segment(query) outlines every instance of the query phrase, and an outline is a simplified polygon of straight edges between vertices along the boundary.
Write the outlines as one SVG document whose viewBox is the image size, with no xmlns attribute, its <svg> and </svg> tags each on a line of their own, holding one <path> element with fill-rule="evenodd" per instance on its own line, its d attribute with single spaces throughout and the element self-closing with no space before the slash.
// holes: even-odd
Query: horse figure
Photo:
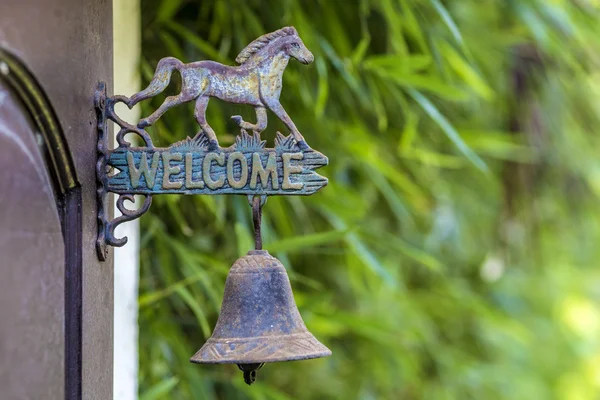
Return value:
<svg viewBox="0 0 600 400">
<path fill-rule="evenodd" d="M 219 148 L 215 133 L 207 122 L 205 113 L 210 97 L 215 97 L 230 103 L 247 104 L 255 107 L 257 122 L 254 124 L 244 121 L 240 115 L 231 117 L 240 128 L 260 133 L 267 127 L 267 107 L 285 123 L 301 149 L 307 149 L 308 145 L 299 131 L 280 103 L 279 99 L 282 87 L 282 76 L 291 56 L 306 65 L 314 62 L 314 56 L 306 47 L 294 27 L 285 27 L 276 31 L 261 36 L 244 48 L 235 59 L 239 66 L 228 66 L 212 61 L 201 61 L 185 64 L 173 57 L 167 57 L 160 60 L 153 78 L 148 87 L 132 96 L 127 104 L 131 108 L 139 102 L 159 94 L 168 86 L 173 70 L 178 70 L 182 78 L 182 89 L 178 95 L 167 97 L 161 106 L 153 113 L 139 122 L 138 127 L 143 128 L 153 124 L 170 108 L 183 103 L 195 100 L 195 118 L 209 140 L 209 150 L 215 150 Z"/>
</svg>

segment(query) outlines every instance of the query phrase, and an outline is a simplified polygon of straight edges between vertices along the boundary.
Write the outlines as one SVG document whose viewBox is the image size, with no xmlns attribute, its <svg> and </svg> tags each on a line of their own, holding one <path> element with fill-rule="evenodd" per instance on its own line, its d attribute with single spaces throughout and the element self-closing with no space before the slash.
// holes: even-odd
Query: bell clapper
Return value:
<svg viewBox="0 0 600 400">
<path fill-rule="evenodd" d="M 238 368 L 242 371 L 243 371 L 244 380 L 246 384 L 251 385 L 255 382 L 256 378 L 256 371 L 257 371 L 265 364 L 263 363 L 254 363 L 250 364 L 237 364 Z"/>
</svg>

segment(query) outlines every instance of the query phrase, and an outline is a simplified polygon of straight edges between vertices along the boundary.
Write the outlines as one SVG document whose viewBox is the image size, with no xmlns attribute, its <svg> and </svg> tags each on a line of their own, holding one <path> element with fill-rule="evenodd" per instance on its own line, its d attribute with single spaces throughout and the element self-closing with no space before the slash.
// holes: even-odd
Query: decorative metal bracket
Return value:
<svg viewBox="0 0 600 400">
<path fill-rule="evenodd" d="M 146 147 L 153 147 L 151 138 L 146 132 L 124 121 L 116 115 L 114 108 L 117 103 L 129 100 L 124 96 L 107 97 L 105 83 L 101 82 L 98 86 L 94 99 L 97 116 L 98 144 L 97 143 L 98 158 L 96 166 L 97 188 L 98 228 L 98 236 L 96 244 L 99 259 L 105 262 L 108 252 L 108 246 L 122 247 L 127 243 L 128 237 L 115 238 L 115 229 L 120 224 L 141 217 L 150 207 L 152 199 L 151 194 L 144 194 L 144 201 L 138 210 L 130 210 L 125 205 L 125 200 L 134 203 L 134 194 L 120 193 L 116 203 L 118 210 L 123 214 L 109 221 L 108 199 L 110 172 L 111 168 L 108 163 L 112 152 L 109 148 L 108 120 L 115 122 L 120 128 L 116 138 L 120 148 L 128 148 L 132 145 L 124 140 L 124 136 L 128 133 L 135 133 L 143 139 Z"/>
<path fill-rule="evenodd" d="M 186 64 L 172 57 L 166 57 L 159 61 L 154 75 L 148 87 L 130 97 L 120 96 L 107 97 L 105 85 L 101 82 L 94 96 L 98 122 L 98 158 L 96 169 L 98 184 L 98 234 L 97 247 L 99 259 L 106 260 L 108 246 L 123 246 L 127 241 L 126 237 L 116 238 L 114 232 L 118 224 L 138 218 L 149 209 L 153 195 L 166 193 L 187 194 L 236 194 L 262 198 L 262 204 L 269 195 L 310 195 L 324 187 L 329 181 L 313 171 L 329 163 L 326 156 L 310 148 L 279 101 L 283 73 L 291 57 L 304 64 L 310 64 L 315 58 L 304 44 L 293 27 L 286 27 L 257 38 L 242 50 L 236 59 L 238 66 L 229 66 L 210 61 L 202 61 Z M 155 123 L 169 108 L 191 101 L 196 101 L 194 116 L 201 129 L 195 136 L 176 143 L 167 148 L 155 148 L 149 135 L 144 128 Z M 220 147 L 215 133 L 206 120 L 206 108 L 211 97 L 216 97 L 231 103 L 252 105 L 255 109 L 257 121 L 251 124 L 238 116 L 230 117 L 242 129 L 234 144 L 226 148 Z M 155 96 L 165 90 L 174 71 L 179 72 L 182 78 L 181 91 L 178 95 L 167 97 L 159 108 L 135 126 L 124 121 L 115 112 L 115 105 L 122 102 L 130 108 L 139 102 Z M 287 137 L 278 132 L 274 148 L 266 148 L 259 134 L 267 127 L 267 109 L 271 110 L 291 131 Z M 117 209 L 123 214 L 109 222 L 107 198 L 108 191 L 118 194 Z M 119 128 L 116 138 L 118 147 L 109 151 L 108 121 L 116 123 Z M 127 209 L 125 201 L 133 202 L 134 195 L 144 195 L 144 202 L 138 210 Z M 133 147 L 124 138 L 129 132 L 139 136 L 144 142 L 143 147 Z"/>
<path fill-rule="evenodd" d="M 252 205 L 255 197 L 261 197 L 261 206 L 270 195 L 311 195 L 328 184 L 327 178 L 318 175 L 314 170 L 328 164 L 328 159 L 323 154 L 297 142 L 292 135 L 286 137 L 277 132 L 274 148 L 267 148 L 258 131 L 250 135 L 243 128 L 232 147 L 212 149 L 206 134 L 202 131 L 195 136 L 176 143 L 167 148 L 154 148 L 150 135 L 143 129 L 126 122 L 115 113 L 115 105 L 119 103 L 129 104 L 126 96 L 107 96 L 105 83 L 100 83 L 95 94 L 95 104 L 97 116 L 98 144 L 98 159 L 96 164 L 98 220 L 97 254 L 104 262 L 108 253 L 108 246 L 121 247 L 127 243 L 127 237 L 115 238 L 115 228 L 122 223 L 136 219 L 149 210 L 153 195 L 169 193 L 182 194 L 231 194 L 246 195 Z M 108 192 L 118 194 L 117 208 L 123 214 L 109 221 Z M 108 127 L 109 121 L 115 122 L 119 129 L 116 135 L 117 148 L 110 150 Z M 133 147 L 124 137 L 131 133 L 139 136 L 144 143 L 142 147 Z M 134 195 L 145 196 L 142 205 L 137 209 L 126 208 L 125 201 L 134 202 Z"/>
</svg>

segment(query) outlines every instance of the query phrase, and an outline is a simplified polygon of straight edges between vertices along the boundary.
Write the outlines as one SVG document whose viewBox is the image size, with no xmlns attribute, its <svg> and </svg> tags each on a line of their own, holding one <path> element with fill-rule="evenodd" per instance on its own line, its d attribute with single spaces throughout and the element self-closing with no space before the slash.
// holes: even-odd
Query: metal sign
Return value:
<svg viewBox="0 0 600 400">
<path fill-rule="evenodd" d="M 222 194 L 267 195 L 312 194 L 327 184 L 327 179 L 316 174 L 313 170 L 327 164 L 327 158 L 320 153 L 313 150 L 300 150 L 292 136 L 286 138 L 279 134 L 274 148 L 264 148 L 266 141 L 260 139 L 260 134 L 255 133 L 252 137 L 243 130 L 233 146 L 219 151 L 209 151 L 203 133 L 198 137 L 179 142 L 167 148 L 148 147 L 131 149 L 127 148 L 119 148 L 110 152 L 107 161 L 108 166 L 116 168 L 119 172 L 107 178 L 107 190 L 117 193 L 146 194 L 177 193 L 182 194 Z"/>
<path fill-rule="evenodd" d="M 247 195 L 250 199 L 260 195 L 262 205 L 268 195 L 310 195 L 327 185 L 327 178 L 318 175 L 314 170 L 328 164 L 328 157 L 310 148 L 279 101 L 282 85 L 282 76 L 290 57 L 308 65 L 315 58 L 305 46 L 294 28 L 286 27 L 258 38 L 241 51 L 236 60 L 240 66 L 227 66 L 211 61 L 201 61 L 185 64 L 170 56 L 159 61 L 154 77 L 147 88 L 129 98 L 125 96 L 107 96 L 104 84 L 100 84 L 95 97 L 99 133 L 97 174 L 98 182 L 99 232 L 97 246 L 99 258 L 106 259 L 107 245 L 123 246 L 128 239 L 114 237 L 114 229 L 119 224 L 139 217 L 149 209 L 152 195 L 169 193 L 214 195 L 223 194 Z M 200 133 L 165 148 L 156 148 L 145 128 L 153 124 L 170 108 L 189 101 L 196 101 L 194 116 L 200 127 Z M 215 133 L 206 120 L 205 113 L 209 98 L 216 97 L 232 103 L 253 105 L 256 111 L 257 122 L 252 124 L 237 116 L 231 117 L 241 129 L 234 144 L 221 149 Z M 178 95 L 168 97 L 156 111 L 136 125 L 128 124 L 115 113 L 115 105 L 120 102 L 132 107 L 139 102 L 159 94 L 167 87 L 174 70 L 182 75 L 182 89 Z M 260 135 L 267 125 L 267 108 L 283 121 L 291 132 L 288 136 L 277 133 L 273 148 L 267 148 Z M 122 215 L 110 221 L 107 217 L 107 192 L 118 193 L 117 206 Z M 115 122 L 119 128 L 116 138 L 119 147 L 109 150 L 107 129 L 109 121 Z M 125 200 L 133 201 L 133 195 L 144 195 L 144 202 L 138 210 L 125 208 Z M 125 138 L 125 134 L 136 134 L 144 142 L 142 147 L 133 147 Z"/>
</svg>

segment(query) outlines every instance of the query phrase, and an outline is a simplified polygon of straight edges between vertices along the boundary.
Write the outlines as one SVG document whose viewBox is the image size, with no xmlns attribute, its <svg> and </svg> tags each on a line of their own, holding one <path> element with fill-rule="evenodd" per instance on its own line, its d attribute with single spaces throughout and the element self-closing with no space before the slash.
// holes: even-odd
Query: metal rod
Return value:
<svg viewBox="0 0 600 400">
<path fill-rule="evenodd" d="M 254 196 L 252 202 L 253 220 L 254 228 L 255 250 L 262 250 L 262 238 L 261 229 L 262 207 L 261 200 L 260 196 Z"/>
</svg>

